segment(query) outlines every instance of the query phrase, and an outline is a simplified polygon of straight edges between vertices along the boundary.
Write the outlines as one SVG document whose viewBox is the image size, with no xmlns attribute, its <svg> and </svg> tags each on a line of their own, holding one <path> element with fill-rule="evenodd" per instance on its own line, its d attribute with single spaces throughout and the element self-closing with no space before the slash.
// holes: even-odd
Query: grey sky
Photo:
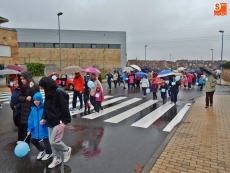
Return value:
<svg viewBox="0 0 230 173">
<path fill-rule="evenodd" d="M 207 60 L 211 59 L 211 49 L 214 49 L 214 59 L 220 59 L 221 45 L 221 34 L 218 30 L 224 30 L 224 53 L 223 58 L 230 61 L 230 0 L 225 0 L 228 4 L 228 16 L 221 17 L 217 17 L 213 15 L 214 4 L 223 1 L 209 0 L 40 0 L 36 1 L 32 0 L 0 0 L 0 16 L 10 19 L 8 23 L 1 26 L 16 28 L 43 28 L 54 29 L 58 27 L 56 13 L 60 11 L 64 14 L 60 17 L 62 29 L 79 30 L 102 30 L 127 31 L 127 58 L 130 59 L 144 59 L 145 53 L 144 45 L 148 45 L 147 50 L 147 60 L 169 60 L 170 54 L 173 54 L 173 60 L 182 59 L 190 59 Z"/>
</svg>

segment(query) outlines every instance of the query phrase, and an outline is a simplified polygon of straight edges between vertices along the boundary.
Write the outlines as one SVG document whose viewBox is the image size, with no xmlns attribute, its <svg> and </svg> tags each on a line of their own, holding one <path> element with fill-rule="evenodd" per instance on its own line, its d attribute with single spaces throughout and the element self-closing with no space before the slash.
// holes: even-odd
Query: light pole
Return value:
<svg viewBox="0 0 230 173">
<path fill-rule="evenodd" d="M 145 67 L 146 65 L 146 47 L 149 45 L 145 45 Z"/>
<path fill-rule="evenodd" d="M 214 63 L 213 52 L 214 49 L 210 49 L 212 52 L 212 63 Z"/>
<path fill-rule="evenodd" d="M 59 52 L 60 56 L 59 54 L 60 58 L 60 69 L 62 69 L 62 60 L 61 47 L 60 33 L 60 21 L 59 16 L 60 16 L 64 13 L 60 12 L 56 15 L 58 15 L 58 21 L 59 35 Z"/>
<path fill-rule="evenodd" d="M 222 67 L 223 63 L 222 65 L 223 53 L 223 35 L 224 31 L 222 30 L 218 31 L 221 33 L 222 33 L 222 40 L 221 53 L 221 70 L 220 79 L 220 83 L 221 85 L 222 72 L 223 65 Z"/>
</svg>

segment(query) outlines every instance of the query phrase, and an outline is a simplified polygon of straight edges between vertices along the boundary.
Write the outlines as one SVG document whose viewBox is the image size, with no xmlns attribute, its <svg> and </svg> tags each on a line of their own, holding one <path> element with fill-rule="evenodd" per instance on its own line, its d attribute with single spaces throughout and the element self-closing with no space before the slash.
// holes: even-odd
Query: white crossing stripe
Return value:
<svg viewBox="0 0 230 173">
<path fill-rule="evenodd" d="M 108 100 L 104 102 L 102 102 L 102 106 L 104 106 L 115 102 L 126 98 L 127 97 L 118 97 L 110 100 Z M 70 111 L 71 116 L 77 114 L 84 112 L 84 107 L 82 110 L 72 111 Z M 92 107 L 91 105 L 91 110 L 94 109 L 93 105 Z"/>
<path fill-rule="evenodd" d="M 139 98 L 134 98 L 130 100 L 129 100 L 114 106 L 108 108 L 103 110 L 104 111 L 102 111 L 98 113 L 91 114 L 83 117 L 82 118 L 90 119 L 94 119 L 102 116 L 106 114 L 116 110 L 122 108 L 138 101 L 142 99 Z"/>
<path fill-rule="evenodd" d="M 166 103 L 155 110 L 144 117 L 138 121 L 132 124 L 131 126 L 139 127 L 143 128 L 147 128 L 159 118 L 170 109 L 175 105 L 174 103 L 170 104 L 170 102 L 168 102 Z"/>
<path fill-rule="evenodd" d="M 181 120 L 189 109 L 191 105 L 191 103 L 187 103 L 180 111 L 173 119 L 174 120 L 171 120 L 169 124 L 163 129 L 163 131 L 170 132 Z"/>
<path fill-rule="evenodd" d="M 114 123 L 118 123 L 124 120 L 125 119 L 126 119 L 146 108 L 153 104 L 156 104 L 154 103 L 158 102 L 158 100 L 150 100 L 146 102 L 131 109 L 129 109 L 129 110 L 119 114 L 113 117 L 106 120 L 105 121 L 105 122 Z"/>
<path fill-rule="evenodd" d="M 104 99 L 110 98 L 114 96 L 107 95 L 103 97 L 105 98 Z M 70 105 L 69 103 L 69 108 L 72 108 L 72 100 L 69 101 Z M 76 106 L 80 106 L 79 98 L 78 100 L 77 98 L 77 102 Z M 84 100 L 83 103 L 84 105 Z"/>
</svg>

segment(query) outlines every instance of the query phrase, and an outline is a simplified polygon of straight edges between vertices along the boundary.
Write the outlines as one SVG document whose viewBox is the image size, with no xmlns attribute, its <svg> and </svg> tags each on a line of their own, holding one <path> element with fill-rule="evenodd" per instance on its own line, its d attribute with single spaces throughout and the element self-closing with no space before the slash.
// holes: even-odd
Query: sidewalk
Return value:
<svg viewBox="0 0 230 173">
<path fill-rule="evenodd" d="M 205 108 L 204 97 L 199 98 L 195 103 L 193 107 L 187 117 L 184 123 L 180 125 L 171 139 L 158 158 L 151 170 L 150 173 L 183 173 L 187 172 L 194 173 L 230 173 L 230 96 L 226 95 L 215 95 L 214 98 L 214 103 L 213 107 Z"/>
<path fill-rule="evenodd" d="M 222 84 L 220 84 L 220 80 L 217 80 L 218 85 L 224 85 L 230 86 L 230 82 L 226 81 L 225 82 L 222 78 L 221 83 Z"/>
</svg>

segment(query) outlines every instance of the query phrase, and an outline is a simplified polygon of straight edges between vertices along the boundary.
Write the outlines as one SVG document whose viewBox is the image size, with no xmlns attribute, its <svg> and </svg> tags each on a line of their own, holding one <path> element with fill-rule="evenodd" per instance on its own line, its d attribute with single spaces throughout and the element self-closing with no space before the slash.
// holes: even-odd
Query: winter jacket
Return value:
<svg viewBox="0 0 230 173">
<path fill-rule="evenodd" d="M 129 83 L 132 84 L 134 83 L 134 79 L 135 79 L 133 75 L 130 75 L 129 78 Z"/>
<path fill-rule="evenodd" d="M 170 84 L 170 91 L 173 92 L 179 92 L 180 81 L 176 81 L 174 80 L 175 81 L 170 81 L 169 86 Z M 174 85 L 173 86 L 173 84 L 174 84 Z"/>
<path fill-rule="evenodd" d="M 90 95 L 93 96 L 94 96 L 97 86 L 100 86 L 103 92 L 103 90 L 102 86 L 100 82 L 100 81 L 96 79 L 97 80 L 92 81 L 94 82 L 94 86 L 96 87 L 90 89 Z"/>
<path fill-rule="evenodd" d="M 141 83 L 141 87 L 144 87 L 142 88 L 147 87 L 148 89 L 149 85 L 149 80 L 145 78 L 142 78 L 140 82 Z"/>
<path fill-rule="evenodd" d="M 125 73 L 124 75 L 123 73 L 122 78 L 123 81 L 127 81 L 128 79 L 127 75 Z"/>
<path fill-rule="evenodd" d="M 158 84 L 152 84 L 150 90 L 151 88 L 151 92 L 157 92 L 158 90 Z"/>
<path fill-rule="evenodd" d="M 46 120 L 47 122 L 46 121 L 48 127 L 54 127 L 61 123 L 59 122 L 62 121 L 62 123 L 67 124 L 71 122 L 71 118 L 69 110 L 69 96 L 66 92 L 61 89 L 58 88 L 55 82 L 51 79 L 47 77 L 43 77 L 38 84 L 44 88 L 49 88 L 53 89 L 54 92 L 53 93 L 50 100 L 50 103 L 47 103 L 47 101 L 45 101 L 44 106 L 44 110 L 43 114 L 42 119 Z"/>
<path fill-rule="evenodd" d="M 119 74 L 115 73 L 113 75 L 113 80 L 116 80 L 114 81 L 118 80 L 118 75 Z"/>
<path fill-rule="evenodd" d="M 40 101 L 40 105 L 38 106 L 34 105 L 31 110 L 29 117 L 28 123 L 28 127 L 27 131 L 32 133 L 32 138 L 37 139 L 43 139 L 48 138 L 48 128 L 46 124 L 42 125 L 40 123 L 40 119 L 41 121 L 44 110 L 44 104 L 42 95 L 39 92 L 34 95 L 33 100 L 37 100 Z"/>
<path fill-rule="evenodd" d="M 21 104 L 21 124 L 27 124 L 28 122 L 29 115 L 31 110 L 31 108 L 33 105 L 33 99 L 32 99 L 35 93 L 40 91 L 39 87 L 38 86 L 34 81 L 30 72 L 26 71 L 20 74 L 20 76 L 22 76 L 27 80 L 27 84 L 25 85 L 22 84 L 20 77 L 19 76 L 18 81 L 20 89 L 20 93 L 18 99 Z M 32 96 L 31 101 L 27 101 L 26 99 L 28 96 Z"/>
<path fill-rule="evenodd" d="M 184 76 L 186 75 L 182 76 L 181 81 L 181 85 L 186 85 L 187 87 L 188 83 L 188 80 L 186 76 Z"/>
<path fill-rule="evenodd" d="M 165 86 L 160 86 L 159 91 L 160 89 L 162 99 L 165 99 L 167 96 L 167 92 L 168 88 L 167 85 L 163 85 Z"/>
<path fill-rule="evenodd" d="M 77 77 L 75 76 L 73 80 L 74 88 L 75 91 L 78 91 L 83 92 L 84 88 L 84 84 L 85 82 L 82 76 L 81 75 Z"/>
<path fill-rule="evenodd" d="M 15 88 L 13 92 L 11 97 L 10 106 L 13 111 L 13 116 L 20 116 L 21 112 L 21 102 L 20 104 L 18 97 L 19 99 L 20 92 L 20 88 Z M 15 108 L 16 106 L 16 110 Z"/>
<path fill-rule="evenodd" d="M 188 83 L 192 83 L 193 76 L 191 74 L 187 74 Z"/>
<path fill-rule="evenodd" d="M 108 73 L 107 75 L 106 73 L 106 78 L 108 83 L 110 83 L 112 81 L 113 77 L 114 76 L 110 73 Z"/>
<path fill-rule="evenodd" d="M 200 77 L 199 76 L 197 80 L 199 81 L 197 81 L 199 85 L 203 85 L 204 83 L 203 79 Z"/>
<path fill-rule="evenodd" d="M 215 91 L 217 83 L 217 80 L 212 76 L 214 75 L 208 75 L 207 77 L 206 75 L 205 82 L 205 91 L 207 92 L 211 92 Z"/>
<path fill-rule="evenodd" d="M 101 87 L 96 87 L 100 90 L 98 91 L 96 91 L 94 95 L 95 99 L 95 101 L 103 102 L 104 100 L 104 95 L 101 89 Z"/>
</svg>

